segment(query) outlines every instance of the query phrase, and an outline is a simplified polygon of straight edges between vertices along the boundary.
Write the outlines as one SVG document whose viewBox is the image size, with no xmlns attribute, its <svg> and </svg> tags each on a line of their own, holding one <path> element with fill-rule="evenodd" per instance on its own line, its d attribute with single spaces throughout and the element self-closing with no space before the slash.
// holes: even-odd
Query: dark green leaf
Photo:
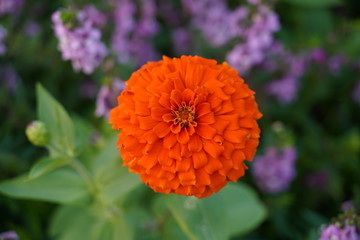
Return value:
<svg viewBox="0 0 360 240">
<path fill-rule="evenodd" d="M 342 4 L 340 0 L 281 0 L 284 2 L 288 2 L 299 6 L 303 6 L 315 8 L 324 7 L 330 7 Z"/>
</svg>

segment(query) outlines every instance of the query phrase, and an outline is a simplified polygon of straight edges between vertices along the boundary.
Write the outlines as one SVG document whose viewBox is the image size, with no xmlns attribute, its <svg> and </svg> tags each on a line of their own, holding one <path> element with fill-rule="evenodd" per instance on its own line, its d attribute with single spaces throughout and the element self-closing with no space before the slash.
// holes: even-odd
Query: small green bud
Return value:
<svg viewBox="0 0 360 240">
<path fill-rule="evenodd" d="M 34 121 L 30 123 L 29 123 L 26 129 L 26 135 L 30 142 L 35 145 L 38 146 L 43 146 L 47 145 L 50 139 L 49 133 L 44 123 L 40 121 Z"/>
</svg>

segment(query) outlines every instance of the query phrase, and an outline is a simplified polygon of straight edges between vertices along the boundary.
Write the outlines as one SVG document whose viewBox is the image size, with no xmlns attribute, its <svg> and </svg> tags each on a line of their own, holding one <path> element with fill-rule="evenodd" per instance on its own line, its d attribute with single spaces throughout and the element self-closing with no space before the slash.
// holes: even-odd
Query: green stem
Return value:
<svg viewBox="0 0 360 240">
<path fill-rule="evenodd" d="M 72 161 L 70 164 L 82 177 L 85 181 L 88 187 L 90 192 L 95 196 L 96 194 L 96 189 L 95 184 L 90 174 L 83 164 L 77 159 L 75 158 L 74 157 Z"/>
</svg>

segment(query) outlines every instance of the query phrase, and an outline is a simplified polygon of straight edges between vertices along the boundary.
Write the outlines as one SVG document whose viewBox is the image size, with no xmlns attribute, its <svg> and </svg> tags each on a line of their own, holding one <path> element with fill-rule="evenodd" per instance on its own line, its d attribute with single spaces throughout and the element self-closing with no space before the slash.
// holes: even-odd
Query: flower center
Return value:
<svg viewBox="0 0 360 240">
<path fill-rule="evenodd" d="M 175 125 L 179 124 L 182 128 L 187 127 L 191 124 L 194 125 L 196 116 L 195 115 L 195 110 L 194 106 L 188 106 L 180 105 L 178 109 L 173 111 L 174 117 L 174 123 Z"/>
</svg>

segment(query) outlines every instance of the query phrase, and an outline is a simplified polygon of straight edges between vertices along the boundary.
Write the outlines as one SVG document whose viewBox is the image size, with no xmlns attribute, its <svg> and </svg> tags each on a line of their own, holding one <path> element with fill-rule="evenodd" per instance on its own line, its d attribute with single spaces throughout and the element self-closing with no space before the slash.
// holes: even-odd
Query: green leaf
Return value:
<svg viewBox="0 0 360 240">
<path fill-rule="evenodd" d="M 5 181 L 0 184 L 0 192 L 4 194 L 12 197 L 28 199 L 34 199 L 66 204 L 79 204 L 88 201 L 91 197 L 86 184 L 82 178 L 70 167 L 64 167 L 32 180 L 28 180 L 28 175 L 23 175 L 14 179 Z"/>
<path fill-rule="evenodd" d="M 244 234 L 258 226 L 264 219 L 266 215 L 265 207 L 260 203 L 252 189 L 243 184 L 235 184 L 231 183 L 218 193 L 208 198 L 200 199 L 193 197 L 189 197 L 174 195 L 161 196 L 159 200 L 163 202 L 157 205 L 166 204 L 177 224 L 176 226 L 169 220 L 164 226 L 162 230 L 164 236 L 169 239 L 182 239 L 181 235 L 185 234 L 187 239 L 196 240 L 217 240 L 228 239 L 232 236 Z M 179 233 L 174 227 L 182 229 L 182 234 Z"/>
<path fill-rule="evenodd" d="M 327 7 L 331 7 L 339 5 L 341 5 L 341 1 L 339 0 L 283 0 L 281 1 L 286 2 L 294 4 L 300 6 L 310 7 L 312 8 Z"/>
<path fill-rule="evenodd" d="M 41 84 L 37 84 L 38 116 L 39 120 L 43 121 L 48 129 L 50 133 L 51 140 L 49 145 L 53 148 L 51 152 L 53 155 L 57 155 L 66 154 L 72 156 L 74 155 L 75 144 L 74 129 L 73 124 L 68 114 L 64 108 L 43 88 Z"/>
<path fill-rule="evenodd" d="M 96 182 L 100 189 L 99 195 L 102 200 L 107 203 L 115 202 L 119 199 L 124 197 L 132 190 L 138 186 L 141 182 L 139 176 L 133 173 L 128 172 L 127 168 L 122 166 L 122 161 L 119 153 L 116 147 L 117 136 L 105 142 L 105 146 L 101 152 L 95 157 L 91 168 Z"/>
<path fill-rule="evenodd" d="M 35 164 L 34 164 L 30 171 L 29 176 L 29 180 L 34 179 L 43 175 L 58 168 L 67 164 L 71 162 L 71 159 L 66 157 L 46 157 L 41 159 Z"/>
<path fill-rule="evenodd" d="M 59 208 L 56 212 L 52 220 L 50 228 L 50 234 L 60 240 L 72 240 L 76 239 L 99 240 L 112 240 L 116 239 L 129 240 L 133 240 L 131 228 L 122 216 L 104 216 L 105 208 L 100 211 L 98 209 L 94 209 L 90 206 L 84 207 L 73 207 L 65 206 Z"/>
</svg>

